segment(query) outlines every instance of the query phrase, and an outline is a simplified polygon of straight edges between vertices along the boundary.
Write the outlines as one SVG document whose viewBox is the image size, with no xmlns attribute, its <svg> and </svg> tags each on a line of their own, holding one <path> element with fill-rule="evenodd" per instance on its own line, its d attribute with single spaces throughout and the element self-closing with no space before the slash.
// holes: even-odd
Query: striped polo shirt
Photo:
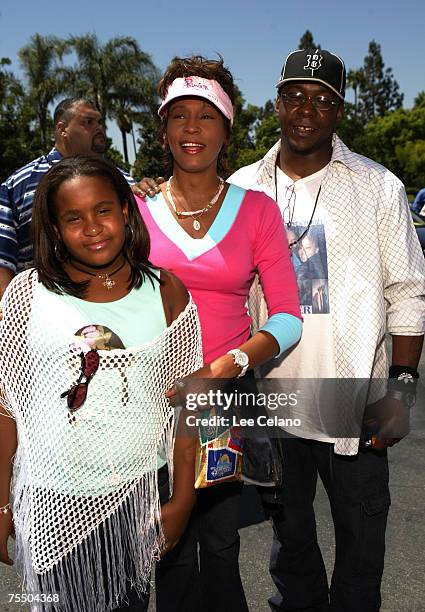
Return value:
<svg viewBox="0 0 425 612">
<path fill-rule="evenodd" d="M 62 156 L 57 149 L 53 148 L 46 156 L 42 156 L 30 162 L 12 174 L 0 187 L 0 267 L 9 269 L 15 273 L 32 266 L 32 247 L 30 230 L 32 214 L 32 206 L 36 189 L 42 178 L 52 165 L 60 160 Z M 120 169 L 129 184 L 135 184 L 134 179 L 126 172 Z"/>
</svg>

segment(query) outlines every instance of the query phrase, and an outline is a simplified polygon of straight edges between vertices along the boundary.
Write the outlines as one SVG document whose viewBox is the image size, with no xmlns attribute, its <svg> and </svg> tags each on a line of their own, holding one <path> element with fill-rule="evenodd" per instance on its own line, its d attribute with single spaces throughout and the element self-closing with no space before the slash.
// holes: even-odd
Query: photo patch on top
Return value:
<svg viewBox="0 0 425 612">
<path fill-rule="evenodd" d="M 214 481 L 234 476 L 236 471 L 236 462 L 237 454 L 228 448 L 217 449 L 215 448 L 207 448 L 207 466 L 206 481 Z"/>
</svg>

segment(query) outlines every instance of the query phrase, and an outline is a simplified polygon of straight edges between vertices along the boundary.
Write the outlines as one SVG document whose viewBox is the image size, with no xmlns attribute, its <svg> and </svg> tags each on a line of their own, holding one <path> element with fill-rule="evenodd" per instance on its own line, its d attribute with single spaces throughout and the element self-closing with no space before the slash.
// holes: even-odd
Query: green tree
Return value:
<svg viewBox="0 0 425 612">
<path fill-rule="evenodd" d="M 344 102 L 344 115 L 337 127 L 337 132 L 340 137 L 349 148 L 357 152 L 362 153 L 361 146 L 361 142 L 362 136 L 366 127 L 363 118 L 359 114 L 355 104 L 348 102 Z"/>
<path fill-rule="evenodd" d="M 152 109 L 156 106 L 157 100 L 155 91 L 158 78 L 158 72 L 149 55 L 142 51 L 134 37 L 116 37 L 102 44 L 94 33 L 81 36 L 71 36 L 67 44 L 76 52 L 77 64 L 63 69 L 62 74 L 67 90 L 74 95 L 92 98 L 104 118 L 110 118 L 116 122 L 121 133 L 125 160 L 128 164 L 127 136 L 132 130 L 135 114 L 143 110 Z"/>
<path fill-rule="evenodd" d="M 262 158 L 267 152 L 277 141 L 280 137 L 280 124 L 275 109 L 275 103 L 269 99 L 259 111 L 257 124 L 255 128 L 255 147 L 257 159 Z"/>
<path fill-rule="evenodd" d="M 25 94 L 23 85 L 7 67 L 12 62 L 7 58 L 1 58 L 0 63 L 0 140 L 1 144 L 0 151 L 0 181 L 5 180 L 10 174 L 30 160 L 44 152 L 40 140 L 40 130 L 34 130 L 34 115 L 32 106 Z"/>
<path fill-rule="evenodd" d="M 403 99 L 403 95 L 399 90 L 399 86 L 393 75 L 391 68 L 385 68 L 380 46 L 376 41 L 372 40 L 369 44 L 368 54 L 365 56 L 363 69 L 361 69 L 363 77 L 359 85 L 359 100 L 361 113 L 365 123 L 379 116 L 383 116 L 387 111 L 397 109 L 402 107 Z"/>
<path fill-rule="evenodd" d="M 235 119 L 232 132 L 232 140 L 227 152 L 229 171 L 231 173 L 242 166 L 253 162 L 258 159 L 258 155 L 255 149 L 254 132 L 255 125 L 258 119 L 259 110 L 258 106 L 250 105 L 245 106 L 245 101 L 243 96 L 238 88 L 235 104 Z"/>
<path fill-rule="evenodd" d="M 425 91 L 422 91 L 418 93 L 414 100 L 414 108 L 425 108 Z"/>
<path fill-rule="evenodd" d="M 299 42 L 298 49 L 321 49 L 320 45 L 319 45 L 315 43 L 313 35 L 311 31 L 307 29 L 302 36 Z"/>
<path fill-rule="evenodd" d="M 105 154 L 106 159 L 107 159 L 116 166 L 128 171 L 131 169 L 130 164 L 126 163 L 123 158 L 122 154 L 114 147 L 112 143 L 112 139 L 108 138 L 108 147 Z"/>
<path fill-rule="evenodd" d="M 399 164 L 402 169 L 402 174 L 404 182 L 410 190 L 413 188 L 417 190 L 421 188 L 425 185 L 425 138 L 420 140 L 410 141 L 395 146 L 395 153 Z"/>
<path fill-rule="evenodd" d="M 140 180 L 144 177 L 155 177 L 169 173 L 164 160 L 164 152 L 161 145 L 159 133 L 160 131 L 160 122 L 159 118 L 155 112 L 142 112 L 137 115 L 136 120 L 139 125 L 139 136 L 138 141 L 139 147 L 136 160 L 133 169 L 133 173 L 134 177 Z"/>
<path fill-rule="evenodd" d="M 362 153 L 383 164 L 401 178 L 404 183 L 410 188 L 419 188 L 425 184 L 425 165 L 423 161 L 425 141 L 425 108 L 416 108 L 411 110 L 399 109 L 395 111 L 386 113 L 383 117 L 378 117 L 369 123 L 366 129 L 357 141 L 357 150 Z"/>
<path fill-rule="evenodd" d="M 268 100 L 263 107 L 258 107 L 251 105 L 244 107 L 244 100 L 241 94 L 238 98 L 237 122 L 235 122 L 236 132 L 236 136 L 232 140 L 232 147 L 229 153 L 231 172 L 241 167 L 255 162 L 262 158 L 280 137 L 280 127 L 278 118 L 275 109 L 274 101 Z"/>
<path fill-rule="evenodd" d="M 42 147 L 45 149 L 52 134 L 52 125 L 49 121 L 49 106 L 60 92 L 62 88 L 59 76 L 60 63 L 66 50 L 66 45 L 64 41 L 54 36 L 43 36 L 38 33 L 31 37 L 30 42 L 19 50 L 18 54 L 27 84 L 27 95 L 34 108 L 40 130 Z"/>
</svg>

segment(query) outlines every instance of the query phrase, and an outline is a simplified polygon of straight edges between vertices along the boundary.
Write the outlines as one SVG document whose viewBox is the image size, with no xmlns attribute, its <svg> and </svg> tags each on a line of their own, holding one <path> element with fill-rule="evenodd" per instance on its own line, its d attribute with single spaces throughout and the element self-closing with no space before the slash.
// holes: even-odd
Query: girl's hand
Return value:
<svg viewBox="0 0 425 612">
<path fill-rule="evenodd" d="M 4 563 L 9 566 L 13 565 L 13 560 L 8 556 L 7 546 L 9 537 L 14 535 L 14 529 L 12 512 L 10 510 L 6 513 L 0 513 L 0 562 Z"/>
<path fill-rule="evenodd" d="M 191 513 L 192 507 L 185 504 L 178 503 L 175 499 L 172 498 L 162 506 L 161 513 L 162 524 L 166 540 L 166 544 L 161 553 L 161 557 L 169 552 L 176 546 L 186 527 Z"/>
</svg>

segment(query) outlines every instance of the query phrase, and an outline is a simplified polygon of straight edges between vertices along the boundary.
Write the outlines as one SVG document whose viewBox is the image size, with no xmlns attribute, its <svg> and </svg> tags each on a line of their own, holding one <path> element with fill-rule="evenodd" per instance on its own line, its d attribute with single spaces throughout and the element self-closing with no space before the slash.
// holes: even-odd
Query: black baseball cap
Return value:
<svg viewBox="0 0 425 612">
<path fill-rule="evenodd" d="M 288 55 L 284 63 L 279 81 L 277 84 L 278 89 L 287 82 L 296 81 L 307 81 L 318 82 L 328 87 L 338 95 L 343 100 L 345 96 L 346 76 L 346 70 L 343 60 L 338 56 L 328 51 L 320 49 L 296 50 Z"/>
</svg>

